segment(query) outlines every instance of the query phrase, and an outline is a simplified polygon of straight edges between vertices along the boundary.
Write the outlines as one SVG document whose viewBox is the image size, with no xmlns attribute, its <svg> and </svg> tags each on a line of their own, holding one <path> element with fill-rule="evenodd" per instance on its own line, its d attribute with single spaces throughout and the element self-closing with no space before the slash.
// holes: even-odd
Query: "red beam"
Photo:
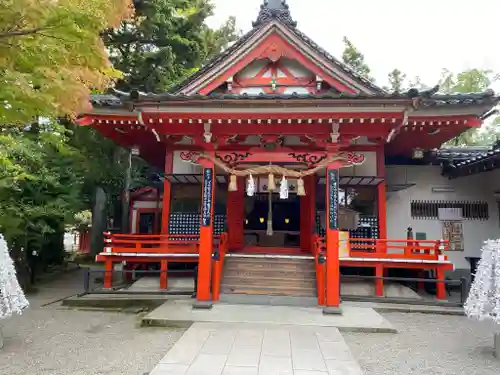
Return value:
<svg viewBox="0 0 500 375">
<path fill-rule="evenodd" d="M 233 124 L 223 123 L 221 124 L 212 124 L 211 131 L 214 136 L 226 136 L 239 135 L 243 136 L 254 135 L 274 135 L 278 134 L 283 135 L 294 135 L 301 136 L 308 135 L 314 137 L 329 137 L 333 127 L 329 124 L 270 124 L 264 123 L 258 124 Z M 374 137 L 382 137 L 388 135 L 392 124 L 369 124 L 353 123 L 351 124 L 340 125 L 339 132 L 342 135 L 350 135 Z M 203 124 L 162 124 L 156 123 L 152 125 L 158 133 L 168 135 L 197 135 L 201 136 L 204 133 Z"/>
<path fill-rule="evenodd" d="M 250 108 L 236 108 L 231 112 L 210 112 L 196 111 L 196 107 L 193 107 L 194 111 L 189 113 L 183 112 L 163 112 L 159 110 L 158 112 L 143 112 L 142 115 L 146 127 L 150 121 L 157 122 L 161 119 L 164 123 L 177 122 L 184 120 L 195 122 L 212 120 L 214 125 L 218 121 L 231 120 L 233 124 L 237 124 L 239 120 L 261 120 L 266 123 L 270 118 L 274 122 L 280 120 L 284 123 L 289 120 L 301 120 L 305 124 L 310 119 L 314 121 L 322 119 L 324 123 L 328 123 L 329 118 L 338 122 L 341 118 L 346 124 L 349 119 L 365 119 L 366 125 L 370 125 L 369 120 L 373 119 L 377 122 L 381 122 L 383 118 L 387 124 L 394 119 L 403 121 L 404 116 L 401 111 L 389 112 L 334 112 L 330 111 L 320 112 L 260 112 L 257 108 L 251 112 L 244 112 L 241 110 Z M 270 107 L 274 110 L 286 109 L 292 109 L 287 107 L 283 108 Z M 315 102 L 312 102 L 304 105 L 310 105 Z M 259 104 L 264 106 L 264 103 Z"/>
</svg>

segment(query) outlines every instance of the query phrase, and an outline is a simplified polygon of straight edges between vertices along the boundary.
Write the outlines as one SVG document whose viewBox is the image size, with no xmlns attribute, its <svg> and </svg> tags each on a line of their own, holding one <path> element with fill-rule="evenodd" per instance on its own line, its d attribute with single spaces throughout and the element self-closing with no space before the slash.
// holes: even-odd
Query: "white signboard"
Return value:
<svg viewBox="0 0 500 375">
<path fill-rule="evenodd" d="M 438 216 L 439 220 L 444 221 L 458 221 L 463 219 L 462 212 L 462 208 L 438 208 Z"/>
</svg>

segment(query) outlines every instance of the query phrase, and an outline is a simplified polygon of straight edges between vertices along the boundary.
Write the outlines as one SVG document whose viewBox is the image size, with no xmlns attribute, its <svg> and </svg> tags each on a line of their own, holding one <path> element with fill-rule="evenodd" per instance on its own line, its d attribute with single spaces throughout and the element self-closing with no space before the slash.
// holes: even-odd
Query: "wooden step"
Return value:
<svg viewBox="0 0 500 375">
<path fill-rule="evenodd" d="M 225 262 L 224 269 L 247 270 L 271 270 L 293 272 L 307 271 L 314 270 L 314 262 L 310 261 L 302 262 L 282 262 L 279 260 L 268 260 L 270 259 L 249 262 L 245 259 L 241 261 L 237 261 L 233 260 L 229 262 Z"/>
<path fill-rule="evenodd" d="M 239 285 L 226 285 L 221 287 L 221 292 L 227 294 L 237 294 L 258 295 L 281 296 L 311 297 L 316 297 L 316 289 L 314 288 L 307 289 L 303 288 L 299 288 L 283 287 L 278 288 L 254 287 L 247 287 Z"/>
<path fill-rule="evenodd" d="M 269 263 L 292 264 L 305 264 L 314 263 L 314 259 L 305 259 L 283 258 L 264 258 L 248 257 L 250 258 L 244 257 L 226 257 L 225 260 L 226 263 L 233 263 L 231 262 L 238 263 Z"/>
<path fill-rule="evenodd" d="M 227 258 L 224 264 L 223 278 L 221 284 L 221 292 L 228 294 L 237 294 L 258 295 L 281 296 L 312 297 L 316 296 L 316 284 L 315 265 L 314 260 L 306 259 L 287 259 L 265 258 L 235 258 Z"/>
<path fill-rule="evenodd" d="M 237 284 L 253 286 L 279 286 L 306 287 L 310 287 L 314 288 L 316 284 L 316 280 L 311 278 L 303 279 L 305 278 L 290 278 L 268 277 L 257 277 L 257 278 L 250 276 L 231 276 L 225 275 L 222 282 L 222 285 L 230 284 L 232 285 Z"/>
<path fill-rule="evenodd" d="M 271 275 L 269 270 L 256 269 L 252 269 L 248 270 L 236 268 L 224 268 L 224 277 L 236 276 L 261 278 Z M 314 279 L 316 278 L 316 274 L 314 270 L 289 271 L 278 269 L 274 269 L 272 272 L 273 277 L 284 279 L 289 278 L 299 278 Z"/>
</svg>

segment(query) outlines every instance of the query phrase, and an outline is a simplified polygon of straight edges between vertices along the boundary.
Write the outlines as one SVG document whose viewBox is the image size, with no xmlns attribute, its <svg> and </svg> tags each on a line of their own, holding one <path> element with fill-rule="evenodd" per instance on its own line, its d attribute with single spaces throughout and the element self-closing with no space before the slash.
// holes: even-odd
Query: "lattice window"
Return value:
<svg viewBox="0 0 500 375">
<path fill-rule="evenodd" d="M 200 223 L 201 217 L 199 213 L 171 213 L 169 223 L 169 234 L 174 235 L 199 235 L 200 229 Z M 227 219 L 226 215 L 214 214 L 214 220 L 213 224 L 214 228 L 214 235 L 219 235 L 223 233 L 225 228 L 226 219 Z"/>
<path fill-rule="evenodd" d="M 417 219 L 439 219 L 439 209 L 444 208 L 448 208 L 461 209 L 463 219 L 468 220 L 489 220 L 489 210 L 487 202 L 477 201 L 468 202 L 462 201 L 411 201 L 411 217 Z"/>
</svg>

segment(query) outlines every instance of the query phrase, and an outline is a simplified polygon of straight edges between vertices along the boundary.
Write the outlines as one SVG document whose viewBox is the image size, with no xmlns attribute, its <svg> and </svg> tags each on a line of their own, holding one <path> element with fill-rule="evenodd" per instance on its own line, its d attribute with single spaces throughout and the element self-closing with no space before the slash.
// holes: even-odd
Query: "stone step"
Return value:
<svg viewBox="0 0 500 375">
<path fill-rule="evenodd" d="M 266 295 L 232 294 L 227 294 L 221 293 L 219 301 L 224 303 L 235 304 L 260 305 L 281 306 L 308 307 L 318 307 L 318 301 L 316 296 L 278 296 Z"/>
</svg>

